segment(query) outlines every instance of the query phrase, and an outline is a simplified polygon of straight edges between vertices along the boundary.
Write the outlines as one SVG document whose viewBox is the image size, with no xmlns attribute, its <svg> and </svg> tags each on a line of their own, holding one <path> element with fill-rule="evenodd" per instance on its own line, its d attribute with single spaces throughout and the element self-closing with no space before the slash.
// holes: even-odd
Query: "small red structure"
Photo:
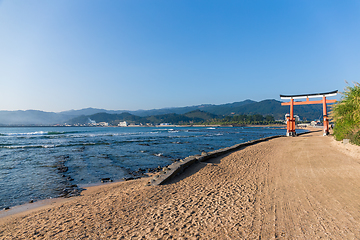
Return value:
<svg viewBox="0 0 360 240">
<path fill-rule="evenodd" d="M 296 136 L 295 128 L 294 109 L 294 105 L 320 104 L 323 104 L 323 116 L 324 132 L 324 136 L 329 134 L 329 120 L 327 114 L 327 104 L 330 103 L 334 103 L 337 101 L 335 100 L 327 100 L 326 97 L 335 96 L 336 96 L 338 92 L 336 89 L 335 91 L 324 93 L 307 94 L 295 95 L 280 95 L 281 99 L 290 99 L 290 102 L 284 102 L 280 104 L 283 105 L 290 105 L 290 114 L 287 118 L 287 136 Z M 320 98 L 321 96 L 322 100 L 314 101 L 309 101 L 309 98 Z M 294 99 L 302 99 L 305 98 L 307 99 L 304 101 L 299 101 L 295 102 Z"/>
</svg>

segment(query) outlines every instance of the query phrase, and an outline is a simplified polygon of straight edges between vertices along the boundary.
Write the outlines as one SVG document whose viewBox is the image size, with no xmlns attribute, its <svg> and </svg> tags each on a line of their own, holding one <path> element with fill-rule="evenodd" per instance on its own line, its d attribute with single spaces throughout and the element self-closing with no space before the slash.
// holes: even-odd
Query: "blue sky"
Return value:
<svg viewBox="0 0 360 240">
<path fill-rule="evenodd" d="M 20 0 L 0 1 L 0 110 L 19 110 L 34 109 L 48 111 L 59 111 L 91 107 L 118 110 L 130 110 L 185 106 L 203 104 L 221 104 L 251 99 L 257 101 L 268 99 L 279 99 L 279 94 L 291 94 L 314 93 L 345 89 L 345 82 L 360 81 L 360 1 L 329 1 L 249 0 L 245 1 L 179 0 L 116 0 L 111 1 L 89 0 L 34 1 Z"/>
</svg>

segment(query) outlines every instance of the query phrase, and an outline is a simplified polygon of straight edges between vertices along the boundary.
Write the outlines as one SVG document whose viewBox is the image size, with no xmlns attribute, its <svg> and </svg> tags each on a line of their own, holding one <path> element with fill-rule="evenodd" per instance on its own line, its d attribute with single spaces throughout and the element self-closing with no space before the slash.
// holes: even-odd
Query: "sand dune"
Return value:
<svg viewBox="0 0 360 240">
<path fill-rule="evenodd" d="M 146 186 L 147 179 L 116 183 L 90 189 L 81 196 L 27 213 L 4 218 L 0 222 L 0 239 L 100 239 L 104 238 L 113 239 L 297 239 L 349 239 L 360 238 L 360 213 L 359 209 L 360 181 L 360 157 L 355 154 L 345 154 L 352 150 L 334 142 L 332 137 L 323 137 L 320 131 L 292 138 L 278 138 L 250 146 L 220 158 L 212 159 L 205 163 L 199 163 L 193 166 L 167 184 L 160 186 Z M 354 151 L 360 149 L 354 146 Z"/>
</svg>

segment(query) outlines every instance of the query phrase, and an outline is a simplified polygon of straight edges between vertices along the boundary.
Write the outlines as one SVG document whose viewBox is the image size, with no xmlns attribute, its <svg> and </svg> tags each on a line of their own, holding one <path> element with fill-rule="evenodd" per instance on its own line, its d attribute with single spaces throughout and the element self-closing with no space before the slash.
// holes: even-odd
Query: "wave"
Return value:
<svg viewBox="0 0 360 240">
<path fill-rule="evenodd" d="M 107 137 L 126 136 L 130 136 L 143 135 L 144 133 L 145 132 L 128 133 L 101 133 L 91 132 L 85 133 L 87 132 L 79 132 L 79 134 L 70 136 L 68 137 L 75 138 L 80 138 L 89 137 L 93 138 L 98 137 Z"/>
<path fill-rule="evenodd" d="M 91 142 L 90 143 L 86 143 L 70 144 L 55 145 L 55 144 L 31 145 L 0 145 L 0 148 L 11 149 L 19 149 L 36 148 L 52 148 L 69 147 L 84 146 L 103 145 L 110 145 L 110 143 L 102 142 L 95 143 Z"/>
<path fill-rule="evenodd" d="M 68 134 L 81 133 L 78 131 L 51 131 L 46 134 L 48 135 L 61 135 Z"/>
<path fill-rule="evenodd" d="M 40 135 L 45 135 L 49 133 L 46 131 L 35 131 L 37 132 L 33 132 L 17 133 L 4 133 L 1 135 L 8 136 L 25 136 Z"/>
<path fill-rule="evenodd" d="M 53 148 L 56 146 L 54 145 L 9 145 L 5 146 L 0 146 L 0 148 L 14 149 L 18 149 L 35 148 Z"/>
<path fill-rule="evenodd" d="M 68 131 L 70 132 L 64 131 L 37 131 L 33 132 L 29 132 L 11 133 L 0 133 L 0 136 L 31 136 L 42 135 L 40 136 L 49 135 L 59 135 L 70 134 L 79 133 L 79 131 Z"/>
<path fill-rule="evenodd" d="M 154 134 L 158 134 L 164 132 L 173 133 L 177 133 L 181 131 L 174 129 L 169 128 L 171 129 L 157 129 L 156 131 L 144 132 L 134 132 L 116 133 L 112 132 L 110 133 L 87 131 L 40 131 L 28 132 L 0 133 L 0 138 L 1 136 L 6 137 L 6 136 L 11 137 L 26 137 L 24 138 L 32 137 L 36 137 L 40 136 L 44 138 L 55 138 L 59 137 L 78 138 L 85 138 L 89 137 L 93 138 L 98 137 L 104 137 L 133 136 L 137 136 L 149 134 L 154 135 Z"/>
<path fill-rule="evenodd" d="M 167 132 L 172 133 L 178 133 L 180 131 L 174 130 L 170 130 Z"/>
</svg>

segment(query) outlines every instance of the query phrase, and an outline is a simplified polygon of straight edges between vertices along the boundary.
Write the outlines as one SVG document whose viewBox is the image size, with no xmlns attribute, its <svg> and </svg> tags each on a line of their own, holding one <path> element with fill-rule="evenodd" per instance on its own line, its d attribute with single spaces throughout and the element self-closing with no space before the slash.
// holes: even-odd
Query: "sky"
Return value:
<svg viewBox="0 0 360 240">
<path fill-rule="evenodd" d="M 38 0 L 0 0 L 0 110 L 24 110 L 31 109 L 56 112 L 91 107 L 112 110 L 133 110 L 188 106 L 204 104 L 222 104 L 242 101 L 248 99 L 259 101 L 267 99 L 280 100 L 279 95 L 327 92 L 335 90 L 343 91 L 348 82 L 360 82 L 360 1 L 302 0 L 297 1 L 281 0 L 228 0 L 224 1 L 202 0 L 63 0 L 56 1 Z"/>
</svg>

